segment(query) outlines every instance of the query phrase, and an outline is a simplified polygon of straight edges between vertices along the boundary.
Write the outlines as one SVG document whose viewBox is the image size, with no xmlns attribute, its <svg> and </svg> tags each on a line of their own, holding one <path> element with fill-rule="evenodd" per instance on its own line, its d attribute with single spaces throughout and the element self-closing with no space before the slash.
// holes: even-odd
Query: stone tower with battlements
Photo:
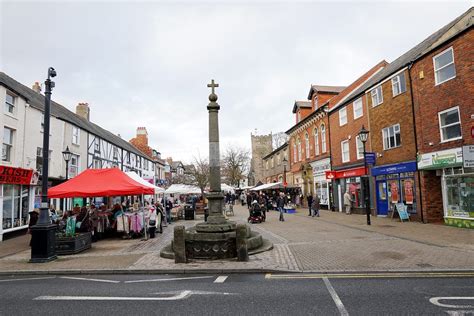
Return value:
<svg viewBox="0 0 474 316">
<path fill-rule="evenodd" d="M 249 185 L 256 185 L 260 181 L 264 184 L 264 177 L 263 170 L 264 172 L 263 160 L 262 158 L 272 152 L 272 139 L 273 137 L 271 133 L 267 135 L 255 135 L 251 133 L 251 145 L 252 151 L 251 166 L 249 176 Z"/>
</svg>

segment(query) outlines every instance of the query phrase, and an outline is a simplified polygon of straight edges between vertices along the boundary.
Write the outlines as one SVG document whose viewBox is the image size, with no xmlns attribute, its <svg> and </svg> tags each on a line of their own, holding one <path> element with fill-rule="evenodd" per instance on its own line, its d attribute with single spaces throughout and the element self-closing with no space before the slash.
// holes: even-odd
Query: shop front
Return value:
<svg viewBox="0 0 474 316">
<path fill-rule="evenodd" d="M 348 190 L 351 196 L 352 202 L 353 200 L 352 206 L 354 211 L 359 211 L 363 212 L 364 202 L 364 198 L 362 193 L 361 180 L 361 176 L 365 175 L 366 171 L 365 167 L 356 168 L 334 171 L 326 171 L 326 179 L 330 180 L 334 180 L 335 185 L 333 189 L 335 202 L 338 208 L 339 212 L 343 212 L 343 197 L 344 193 Z"/>
<path fill-rule="evenodd" d="M 3 235 L 15 231 L 28 228 L 29 212 L 33 210 L 34 194 L 34 185 L 37 181 L 38 178 L 37 173 L 30 169 L 15 168 L 6 166 L 0 166 L 0 184 L 1 188 L 0 205 L 0 221 L 2 224 L 0 227 L 0 241 L 3 241 Z"/>
<path fill-rule="evenodd" d="M 402 203 L 406 206 L 409 213 L 417 213 L 415 186 L 415 172 L 417 169 L 417 163 L 414 161 L 410 161 L 397 164 L 386 165 L 374 167 L 371 170 L 371 174 L 375 179 L 377 216 L 387 216 L 388 212 L 393 210 L 395 204 Z"/>
<path fill-rule="evenodd" d="M 474 228 L 474 166 L 470 162 L 470 157 L 469 148 L 465 149 L 465 157 L 463 160 L 463 147 L 423 154 L 419 158 L 417 167 L 421 170 L 434 170 L 441 175 L 441 187 L 443 206 L 444 221 L 447 225 L 466 228 Z M 423 192 L 423 194 L 429 194 L 429 192 Z M 464 146 L 467 147 L 474 147 L 474 146 Z"/>
<path fill-rule="evenodd" d="M 314 194 L 318 195 L 320 199 L 320 204 L 325 206 L 329 209 L 329 202 L 331 182 L 330 180 L 326 179 L 326 171 L 330 171 L 330 158 L 317 161 L 311 163 L 313 173 L 314 185 L 314 191 L 313 189 Z"/>
</svg>

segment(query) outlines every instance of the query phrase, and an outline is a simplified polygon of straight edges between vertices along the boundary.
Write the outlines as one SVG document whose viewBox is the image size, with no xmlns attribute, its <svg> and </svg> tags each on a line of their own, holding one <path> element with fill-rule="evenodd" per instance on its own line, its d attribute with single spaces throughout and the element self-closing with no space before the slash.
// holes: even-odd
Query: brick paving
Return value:
<svg viewBox="0 0 474 316">
<path fill-rule="evenodd" d="M 169 244 L 173 236 L 173 226 L 178 225 L 191 226 L 200 221 L 180 221 L 165 228 L 163 234 L 157 234 L 157 238 L 144 241 L 137 239 L 109 239 L 94 243 L 91 250 L 72 256 L 61 256 L 58 260 L 43 264 L 34 264 L 28 263 L 30 252 L 26 244 L 27 238 L 7 240 L 0 246 L 0 272 L 73 271 L 105 271 L 109 270 L 126 271 L 185 272 L 202 271 L 271 271 L 314 272 L 355 271 L 417 271 L 474 269 L 474 231 L 438 225 L 415 223 L 404 223 L 386 218 L 373 218 L 371 227 L 366 225 L 365 216 L 357 215 L 348 216 L 337 212 L 322 211 L 319 218 L 307 217 L 307 210 L 301 209 L 295 214 L 285 214 L 285 222 L 278 222 L 278 213 L 273 211 L 269 212 L 265 223 L 251 225 L 252 228 L 274 244 L 274 250 L 250 256 L 250 262 L 238 262 L 234 260 L 194 261 L 187 264 L 175 264 L 173 260 L 161 258 L 158 253 L 165 245 Z M 244 207 L 236 205 L 234 209 L 235 216 L 230 218 L 237 222 L 245 222 L 249 211 Z"/>
</svg>

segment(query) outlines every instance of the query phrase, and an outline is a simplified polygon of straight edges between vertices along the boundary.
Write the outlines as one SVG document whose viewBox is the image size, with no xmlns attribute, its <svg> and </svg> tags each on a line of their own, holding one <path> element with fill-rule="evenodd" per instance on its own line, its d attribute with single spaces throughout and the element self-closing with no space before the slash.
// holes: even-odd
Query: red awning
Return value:
<svg viewBox="0 0 474 316">
<path fill-rule="evenodd" d="M 55 198 L 88 197 L 116 196 L 135 195 L 147 194 L 154 195 L 154 189 L 141 184 L 132 179 L 119 169 L 115 168 L 109 169 L 88 169 L 66 182 L 56 186 L 48 190 L 48 198 Z"/>
</svg>

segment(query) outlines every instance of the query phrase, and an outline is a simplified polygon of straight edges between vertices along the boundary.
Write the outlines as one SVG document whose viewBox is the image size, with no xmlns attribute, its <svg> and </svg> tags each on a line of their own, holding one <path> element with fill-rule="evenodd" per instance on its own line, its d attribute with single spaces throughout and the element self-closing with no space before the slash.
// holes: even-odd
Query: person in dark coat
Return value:
<svg viewBox="0 0 474 316">
<path fill-rule="evenodd" d="M 32 234 L 31 230 L 32 226 L 34 226 L 36 225 L 39 218 L 39 211 L 36 209 L 35 209 L 29 212 L 30 219 L 29 217 L 28 232 L 30 234 Z M 29 244 L 31 248 L 32 245 L 32 238 L 31 238 Z"/>
<path fill-rule="evenodd" d="M 284 217 L 283 215 L 284 211 L 285 199 L 283 194 L 282 194 L 278 197 L 277 202 L 277 206 L 280 213 L 279 221 L 284 221 Z"/>
<path fill-rule="evenodd" d="M 310 193 L 307 197 L 307 200 L 309 212 L 308 216 L 311 216 L 312 214 L 311 210 L 313 199 L 313 197 Z"/>
<path fill-rule="evenodd" d="M 251 207 L 252 197 L 250 193 L 246 195 L 248 196 L 246 198 L 247 202 L 247 206 L 249 210 Z"/>
</svg>

